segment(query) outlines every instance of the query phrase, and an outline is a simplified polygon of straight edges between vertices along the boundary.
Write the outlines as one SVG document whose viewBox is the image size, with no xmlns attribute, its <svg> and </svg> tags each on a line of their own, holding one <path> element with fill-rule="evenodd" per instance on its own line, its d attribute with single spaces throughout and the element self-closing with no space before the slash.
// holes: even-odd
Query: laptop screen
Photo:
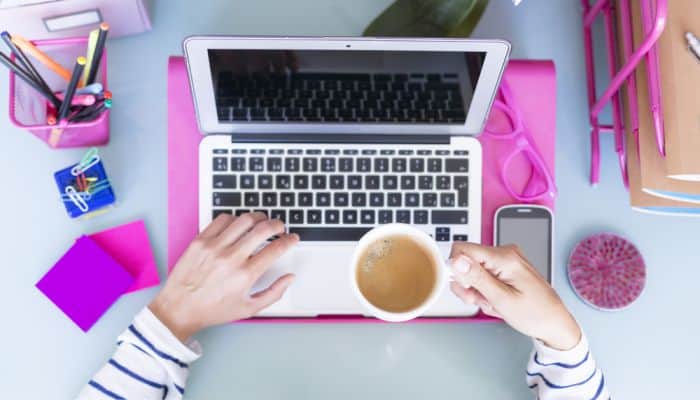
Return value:
<svg viewBox="0 0 700 400">
<path fill-rule="evenodd" d="M 485 52 L 378 51 L 298 50 L 210 50 L 208 52 L 219 123 L 294 122 L 377 123 L 464 124 L 486 56 Z"/>
</svg>

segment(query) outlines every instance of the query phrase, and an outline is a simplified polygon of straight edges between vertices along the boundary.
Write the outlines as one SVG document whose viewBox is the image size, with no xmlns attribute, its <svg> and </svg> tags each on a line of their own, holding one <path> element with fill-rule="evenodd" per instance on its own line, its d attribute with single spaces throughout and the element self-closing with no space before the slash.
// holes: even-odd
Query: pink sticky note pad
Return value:
<svg viewBox="0 0 700 400">
<path fill-rule="evenodd" d="M 130 287 L 134 279 L 124 268 L 90 238 L 83 236 L 77 240 L 73 246 L 64 255 L 41 279 L 35 286 L 84 331 L 88 331 L 92 326 L 123 293 Z"/>
<path fill-rule="evenodd" d="M 140 220 L 90 235 L 89 236 L 98 246 L 108 253 L 134 277 L 134 282 L 127 292 L 131 292 L 160 284 L 158 272 L 148 235 L 144 222 Z"/>
</svg>

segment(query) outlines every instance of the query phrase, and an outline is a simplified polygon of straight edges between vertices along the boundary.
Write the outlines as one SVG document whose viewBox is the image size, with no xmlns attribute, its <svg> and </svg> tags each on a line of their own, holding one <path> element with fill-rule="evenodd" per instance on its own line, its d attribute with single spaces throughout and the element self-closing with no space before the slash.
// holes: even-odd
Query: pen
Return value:
<svg viewBox="0 0 700 400">
<path fill-rule="evenodd" d="M 93 63 L 95 52 L 96 45 L 97 43 L 100 30 L 96 29 L 91 31 L 88 38 L 87 53 L 87 60 L 86 67 L 83 72 L 81 80 L 82 85 L 85 86 L 89 76 Z"/>
<path fill-rule="evenodd" d="M 94 50 L 94 52 L 89 69 L 89 73 L 85 83 L 87 85 L 94 83 L 102 56 L 104 47 L 106 40 L 107 34 L 109 30 L 109 26 L 106 22 L 102 22 L 100 26 L 98 35 Z"/>
<path fill-rule="evenodd" d="M 10 69 L 18 77 L 23 80 L 37 91 L 46 98 L 51 101 L 52 97 L 54 97 L 53 93 L 48 92 L 25 71 L 4 54 L 0 52 L 0 61 Z"/>
<path fill-rule="evenodd" d="M 685 37 L 688 43 L 688 47 L 690 52 L 700 61 L 700 40 L 691 32 L 686 32 Z"/>
<path fill-rule="evenodd" d="M 18 35 L 14 35 L 11 39 L 16 46 L 39 61 L 67 81 L 70 81 L 71 77 L 70 71 L 65 68 L 39 49 L 26 39 Z"/>
<path fill-rule="evenodd" d="M 86 85 L 76 90 L 76 94 L 91 94 L 96 95 L 102 92 L 103 91 L 103 87 L 101 83 L 92 83 L 94 84 Z"/>
<path fill-rule="evenodd" d="M 76 61 L 70 81 L 66 90 L 64 94 L 64 98 L 60 108 L 58 112 L 58 120 L 61 121 L 65 119 L 69 113 L 73 97 L 82 73 L 86 63 L 86 58 L 81 56 L 77 57 Z"/>
</svg>

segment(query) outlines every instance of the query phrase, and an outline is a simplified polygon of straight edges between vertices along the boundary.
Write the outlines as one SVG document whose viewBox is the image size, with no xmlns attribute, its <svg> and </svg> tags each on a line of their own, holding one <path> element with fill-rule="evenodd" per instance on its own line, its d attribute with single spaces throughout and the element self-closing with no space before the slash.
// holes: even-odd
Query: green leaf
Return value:
<svg viewBox="0 0 700 400">
<path fill-rule="evenodd" d="M 388 36 L 409 37 L 467 37 L 471 34 L 481 17 L 488 4 L 489 0 L 397 0 L 386 9 L 376 18 L 370 24 L 363 33 L 366 36 L 384 37 Z"/>
</svg>

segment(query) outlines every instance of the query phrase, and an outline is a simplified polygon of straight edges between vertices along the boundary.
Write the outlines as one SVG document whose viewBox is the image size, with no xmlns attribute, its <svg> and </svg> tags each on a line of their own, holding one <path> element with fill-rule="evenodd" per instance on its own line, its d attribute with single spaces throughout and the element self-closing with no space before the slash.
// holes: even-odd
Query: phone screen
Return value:
<svg viewBox="0 0 700 400">
<path fill-rule="evenodd" d="M 497 220 L 497 245 L 515 244 L 519 246 L 528 260 L 546 280 L 550 282 L 551 258 L 551 216 L 547 210 L 523 207 L 503 209 Z"/>
</svg>

